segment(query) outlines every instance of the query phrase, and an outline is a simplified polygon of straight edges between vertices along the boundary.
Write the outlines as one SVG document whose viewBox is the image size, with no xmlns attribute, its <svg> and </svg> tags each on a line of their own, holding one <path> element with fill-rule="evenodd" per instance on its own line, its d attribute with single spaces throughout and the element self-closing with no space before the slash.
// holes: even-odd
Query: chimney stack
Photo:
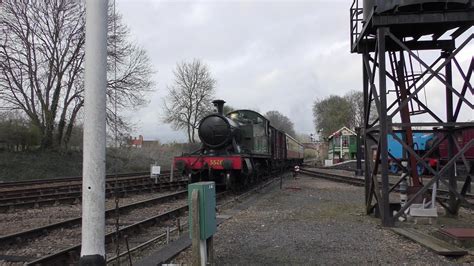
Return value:
<svg viewBox="0 0 474 266">
<path fill-rule="evenodd" d="M 217 109 L 218 114 L 222 115 L 222 116 L 224 115 L 223 111 L 223 107 L 225 102 L 224 100 L 215 100 L 212 102 Z"/>
</svg>

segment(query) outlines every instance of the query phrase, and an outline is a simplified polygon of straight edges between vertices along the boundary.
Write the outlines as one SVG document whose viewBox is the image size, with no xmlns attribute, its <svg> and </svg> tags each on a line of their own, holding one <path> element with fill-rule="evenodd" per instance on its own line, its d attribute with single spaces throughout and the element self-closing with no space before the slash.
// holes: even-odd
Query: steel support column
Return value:
<svg viewBox="0 0 474 266">
<path fill-rule="evenodd" d="M 370 111 L 369 87 L 369 80 L 367 68 L 364 62 L 364 58 L 366 55 L 364 54 L 362 58 L 363 83 L 363 94 L 364 114 L 363 129 L 362 133 L 364 137 L 364 151 L 363 149 L 365 161 L 364 166 L 365 193 L 365 198 L 366 206 L 370 204 L 369 202 L 370 188 L 371 179 L 370 162 L 369 146 L 367 140 L 368 139 L 366 135 L 367 133 L 367 124 L 366 118 Z"/>
<path fill-rule="evenodd" d="M 446 89 L 446 121 L 449 123 L 454 122 L 453 105 L 453 92 L 449 88 L 449 86 L 452 86 L 452 60 L 449 60 L 445 67 Z M 448 158 L 452 158 L 454 155 L 454 149 L 455 147 L 453 131 L 454 128 L 452 126 L 448 126 L 446 131 L 448 143 Z M 449 193 L 449 204 L 448 213 L 451 215 L 457 215 L 458 211 L 457 202 L 457 197 L 451 190 Z M 454 169 L 456 164 L 453 164 L 447 171 L 448 181 L 449 179 L 449 185 L 455 189 L 457 189 L 457 183 Z M 452 51 L 445 51 L 441 53 L 443 58 L 447 58 L 451 55 Z"/>
<path fill-rule="evenodd" d="M 388 28 L 382 27 L 377 29 L 377 36 L 379 63 L 379 86 L 380 108 L 379 112 L 380 118 L 380 135 L 379 139 L 380 149 L 379 151 L 380 155 L 381 172 L 382 186 L 382 200 L 381 204 L 382 208 L 380 212 L 382 216 L 382 225 L 385 226 L 390 227 L 394 225 L 393 220 L 390 216 L 389 189 L 388 166 L 388 145 L 387 140 L 388 132 L 387 109 L 386 70 L 386 39 Z"/>
</svg>

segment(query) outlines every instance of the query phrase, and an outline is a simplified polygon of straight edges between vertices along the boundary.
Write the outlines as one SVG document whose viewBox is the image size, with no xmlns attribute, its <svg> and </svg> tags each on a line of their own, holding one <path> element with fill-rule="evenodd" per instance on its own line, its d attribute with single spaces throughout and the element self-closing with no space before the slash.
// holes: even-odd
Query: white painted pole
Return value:
<svg viewBox="0 0 474 266">
<path fill-rule="evenodd" d="M 174 160 L 172 159 L 171 165 L 170 178 L 170 182 L 173 182 L 174 180 Z"/>
<path fill-rule="evenodd" d="M 342 162 L 343 154 L 343 147 L 342 136 L 343 136 L 341 131 L 340 140 L 340 162 Z"/>
<path fill-rule="evenodd" d="M 80 265 L 105 265 L 105 199 L 106 121 L 106 82 L 107 52 L 107 16 L 108 0 L 86 0 L 86 28 L 85 51 L 85 108 L 83 164 L 82 207 L 82 244 Z"/>
<path fill-rule="evenodd" d="M 431 208 L 435 208 L 436 206 L 435 207 L 437 192 L 437 183 L 435 183 L 437 182 L 433 183 L 432 190 Z"/>
<path fill-rule="evenodd" d="M 206 265 L 207 265 L 207 244 L 206 240 L 199 240 L 200 255 L 201 261 L 201 266 Z"/>
</svg>

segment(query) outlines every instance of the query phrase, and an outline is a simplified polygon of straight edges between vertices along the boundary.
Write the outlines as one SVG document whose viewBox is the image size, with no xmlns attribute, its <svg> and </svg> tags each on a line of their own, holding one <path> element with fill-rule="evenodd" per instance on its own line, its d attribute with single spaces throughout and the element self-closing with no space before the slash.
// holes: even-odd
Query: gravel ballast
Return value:
<svg viewBox="0 0 474 266">
<path fill-rule="evenodd" d="M 21 209 L 15 210 L 5 213 L 0 213 L 0 235 L 7 235 L 50 224 L 81 216 L 82 204 L 72 204 L 70 205 L 64 204 L 56 206 L 47 206 L 40 208 Z M 139 194 L 119 199 L 119 206 L 123 206 L 145 200 L 169 194 L 174 192 L 152 192 L 154 193 Z M 106 200 L 106 209 L 111 209 L 115 208 L 115 201 L 112 197 Z"/>
<path fill-rule="evenodd" d="M 26 243 L 14 244 L 7 246 L 0 246 L 0 255 L 23 256 L 29 258 L 30 260 L 39 258 L 49 254 L 52 254 L 61 250 L 81 243 L 81 228 L 79 224 L 71 228 L 62 228 L 49 231 L 46 235 L 41 236 L 31 240 Z M 159 203 L 148 206 L 143 206 L 137 209 L 133 209 L 125 213 L 120 214 L 119 224 L 121 228 L 160 214 L 175 208 L 182 206 L 186 203 L 186 199 L 179 199 L 168 202 Z M 149 194 L 147 198 L 143 195 L 136 195 L 138 196 L 119 200 L 121 205 L 125 205 L 151 198 Z M 115 217 L 111 217 L 106 220 L 106 233 L 114 232 L 115 228 Z M 39 215 L 43 212 L 53 210 L 58 211 L 67 207 L 62 206 L 57 209 L 49 208 L 45 210 L 38 209 L 35 213 Z M 110 208 L 114 205 L 113 201 L 109 200 L 106 205 Z M 80 205 L 70 207 L 75 207 L 78 212 L 78 216 L 80 216 Z M 153 197 L 160 196 L 156 192 Z M 0 265 L 4 264 L 0 260 Z M 170 193 L 162 193 L 164 195 Z"/>
<path fill-rule="evenodd" d="M 229 264 L 263 264 L 270 265 L 279 264 L 393 264 L 443 264 L 456 262 L 436 254 L 413 242 L 399 236 L 390 230 L 380 227 L 380 220 L 364 215 L 364 188 L 302 176 L 297 180 L 285 180 L 281 191 L 277 185 L 257 198 L 247 209 L 239 212 L 220 226 L 214 238 L 216 265 Z M 191 264 L 189 249 L 176 258 L 174 262 Z"/>
</svg>

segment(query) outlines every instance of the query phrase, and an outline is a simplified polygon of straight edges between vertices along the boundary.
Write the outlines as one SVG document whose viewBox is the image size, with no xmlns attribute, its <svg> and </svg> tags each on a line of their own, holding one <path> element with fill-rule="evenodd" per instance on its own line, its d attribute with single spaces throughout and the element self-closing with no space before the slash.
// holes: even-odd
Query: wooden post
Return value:
<svg viewBox="0 0 474 266">
<path fill-rule="evenodd" d="M 200 241 L 199 210 L 199 191 L 197 190 L 193 190 L 192 193 L 191 208 L 192 206 L 192 223 L 193 221 L 192 228 L 192 265 L 200 265 L 201 263 L 200 248 Z"/>
<path fill-rule="evenodd" d="M 181 236 L 182 229 L 181 228 L 180 218 L 177 218 L 177 222 L 178 236 Z"/>
</svg>

